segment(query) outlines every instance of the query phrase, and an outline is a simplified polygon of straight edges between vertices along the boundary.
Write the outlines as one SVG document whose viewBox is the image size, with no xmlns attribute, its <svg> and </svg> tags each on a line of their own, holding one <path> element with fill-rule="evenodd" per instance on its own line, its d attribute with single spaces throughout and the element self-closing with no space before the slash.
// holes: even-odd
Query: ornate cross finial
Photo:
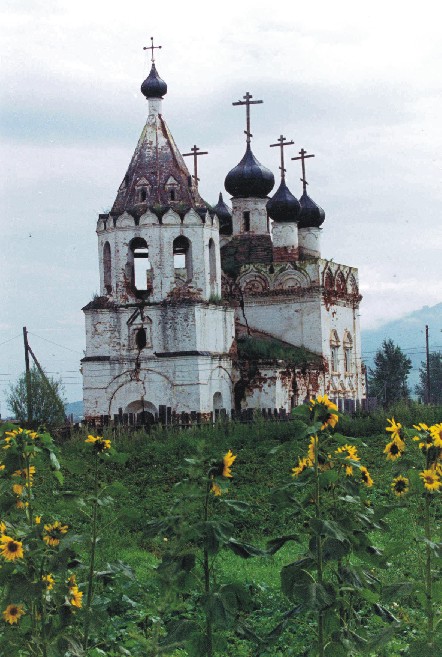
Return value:
<svg viewBox="0 0 442 657">
<path fill-rule="evenodd" d="M 241 105 L 246 105 L 246 131 L 244 131 L 247 137 L 247 143 L 250 144 L 250 138 L 253 136 L 250 131 L 250 104 L 260 104 L 264 102 L 262 100 L 258 100 L 252 101 L 253 96 L 248 92 L 245 93 L 247 94 L 243 96 L 244 101 L 233 102 L 232 105 L 236 106 Z"/>
<path fill-rule="evenodd" d="M 194 173 L 193 178 L 195 183 L 195 187 L 198 187 L 198 183 L 199 179 L 197 173 L 197 158 L 198 156 L 208 154 L 208 152 L 199 151 L 201 150 L 195 145 L 191 148 L 191 152 L 183 154 L 183 157 L 192 156 L 193 154 L 194 162 Z"/>
<path fill-rule="evenodd" d="M 301 160 L 302 166 L 302 176 L 301 180 L 303 184 L 303 193 L 306 193 L 306 187 L 308 183 L 307 182 L 305 174 L 305 159 L 310 158 L 316 156 L 313 154 L 308 154 L 307 156 L 307 151 L 302 148 L 299 152 L 299 157 L 290 158 L 293 160 Z"/>
<path fill-rule="evenodd" d="M 153 63 L 155 62 L 154 55 L 154 49 L 160 49 L 163 47 L 161 46 L 154 46 L 153 43 L 153 37 L 150 37 L 151 41 L 151 46 L 145 47 L 143 47 L 143 50 L 151 50 L 151 62 Z"/>
<path fill-rule="evenodd" d="M 281 179 L 285 181 L 285 174 L 286 170 L 284 167 L 284 147 L 289 145 L 293 145 L 295 141 L 285 141 L 285 138 L 282 134 L 278 139 L 278 143 L 275 144 L 271 144 L 270 147 L 280 147 L 281 166 L 279 167 L 281 171 Z"/>
</svg>

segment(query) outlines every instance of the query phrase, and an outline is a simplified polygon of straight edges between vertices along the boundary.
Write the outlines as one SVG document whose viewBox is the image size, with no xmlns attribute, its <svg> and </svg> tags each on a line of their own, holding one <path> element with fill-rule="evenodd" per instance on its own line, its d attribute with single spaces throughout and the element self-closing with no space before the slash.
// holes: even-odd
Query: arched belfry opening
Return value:
<svg viewBox="0 0 442 657">
<path fill-rule="evenodd" d="M 216 264 L 216 257 L 215 244 L 213 239 L 210 239 L 208 244 L 209 252 L 209 270 L 210 292 L 212 295 L 216 293 L 216 281 L 217 277 Z"/>
<path fill-rule="evenodd" d="M 180 280 L 184 282 L 189 282 L 193 276 L 192 266 L 191 243 L 185 236 L 181 235 L 174 240 L 173 245 L 173 259 L 174 263 L 175 281 Z"/>
<path fill-rule="evenodd" d="M 140 327 L 137 331 L 135 337 L 136 347 L 137 345 L 138 350 L 141 350 L 145 348 L 147 344 L 147 335 L 146 330 L 144 327 Z"/>
<path fill-rule="evenodd" d="M 104 287 L 108 294 L 112 294 L 112 282 L 111 251 L 109 242 L 106 241 L 103 248 L 103 265 Z"/>
<path fill-rule="evenodd" d="M 132 278 L 131 282 L 134 288 L 138 291 L 150 291 L 152 288 L 152 270 L 149 255 L 149 249 L 146 241 L 143 238 L 137 237 L 130 242 L 129 249 L 129 261 L 132 265 Z"/>
</svg>

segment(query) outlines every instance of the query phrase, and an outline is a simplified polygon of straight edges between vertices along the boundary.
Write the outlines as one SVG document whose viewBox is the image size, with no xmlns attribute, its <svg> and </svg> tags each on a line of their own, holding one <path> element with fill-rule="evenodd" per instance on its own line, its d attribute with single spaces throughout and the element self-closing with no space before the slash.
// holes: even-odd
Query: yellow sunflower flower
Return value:
<svg viewBox="0 0 442 657">
<path fill-rule="evenodd" d="M 223 467 L 222 476 L 223 476 L 227 478 L 232 478 L 231 469 L 232 464 L 233 464 L 237 457 L 237 455 L 233 455 L 232 451 L 229 448 L 229 451 L 224 455 L 223 460 Z"/>
<path fill-rule="evenodd" d="M 316 399 L 310 399 L 310 410 L 313 411 L 315 406 L 322 406 L 323 410 L 327 412 L 326 418 L 321 417 L 321 419 L 325 419 L 324 420 L 320 430 L 324 430 L 327 426 L 334 428 L 338 422 L 338 415 L 332 411 L 338 412 L 338 408 L 336 404 L 329 399 L 327 393 L 323 396 L 317 396 Z"/>
<path fill-rule="evenodd" d="M 53 575 L 49 573 L 50 574 L 43 575 L 42 577 L 42 581 L 46 584 L 46 588 L 48 591 L 53 589 L 55 582 Z"/>
<path fill-rule="evenodd" d="M 428 490 L 432 492 L 438 490 L 442 485 L 440 478 L 436 472 L 437 471 L 432 469 L 428 469 L 423 471 L 418 475 L 423 479 L 424 487 Z"/>
<path fill-rule="evenodd" d="M 103 437 L 99 436 L 88 435 L 87 439 L 85 439 L 85 443 L 92 444 L 94 447 L 94 452 L 101 453 L 111 448 L 111 441 L 108 439 L 104 439 Z"/>
<path fill-rule="evenodd" d="M 429 430 L 433 440 L 433 444 L 437 447 L 442 448 L 442 423 L 438 423 L 429 427 Z"/>
<path fill-rule="evenodd" d="M 44 525 L 43 541 L 50 547 L 54 547 L 58 546 L 63 535 L 67 533 L 68 529 L 68 525 L 62 525 L 61 522 L 57 521 L 52 524 L 48 524 Z"/>
<path fill-rule="evenodd" d="M 2 613 L 4 621 L 12 625 L 18 623 L 20 619 L 25 613 L 23 606 L 21 605 L 10 604 L 6 608 Z"/>
<path fill-rule="evenodd" d="M 35 516 L 34 520 L 36 525 L 39 525 L 41 522 L 41 516 L 37 515 L 38 516 Z"/>
<path fill-rule="evenodd" d="M 211 491 L 215 496 L 220 496 L 222 495 L 222 491 L 220 485 L 213 481 L 212 480 L 210 492 Z"/>
<path fill-rule="evenodd" d="M 75 574 L 71 574 L 68 579 L 67 582 L 69 588 L 73 587 L 77 585 L 76 575 Z"/>
<path fill-rule="evenodd" d="M 82 606 L 82 602 L 83 592 L 79 591 L 78 586 L 74 586 L 69 588 L 69 601 L 71 605 L 81 609 Z"/>
<path fill-rule="evenodd" d="M 23 493 L 24 488 L 23 485 L 19 484 L 14 484 L 12 487 L 12 492 L 13 490 L 14 494 L 20 497 Z"/>
<path fill-rule="evenodd" d="M 14 477 L 20 477 L 20 478 L 25 480 L 26 481 L 28 477 L 28 470 L 25 468 L 20 470 L 16 470 L 12 475 Z M 36 470 L 35 466 L 30 466 L 29 469 L 29 478 L 32 482 L 33 477 L 35 474 Z"/>
<path fill-rule="evenodd" d="M 293 468 L 292 469 L 292 476 L 298 476 L 307 469 L 307 468 L 312 467 L 312 463 L 309 457 L 306 458 L 298 458 L 298 465 Z"/>
<path fill-rule="evenodd" d="M 360 459 L 357 454 L 357 450 L 356 446 L 345 444 L 337 449 L 334 453 L 343 455 L 346 459 L 348 459 L 356 461 L 360 461 Z"/>
<path fill-rule="evenodd" d="M 24 555 L 22 542 L 16 540 L 6 535 L 2 535 L 0 538 L 0 552 L 3 557 L 8 561 L 13 561 L 17 559 L 22 559 Z"/>
<path fill-rule="evenodd" d="M 392 491 L 396 496 L 400 497 L 408 493 L 409 489 L 409 479 L 401 475 L 394 478 L 391 484 Z"/>
<path fill-rule="evenodd" d="M 0 521 L 0 534 L 3 535 L 6 533 L 6 524 L 2 521 Z"/>
<path fill-rule="evenodd" d="M 389 422 L 390 426 L 385 428 L 386 432 L 390 432 L 393 434 L 400 434 L 402 427 L 401 423 L 397 423 L 394 418 L 393 416 L 391 420 L 387 418 L 387 422 Z"/>
<path fill-rule="evenodd" d="M 365 466 L 361 466 L 360 469 L 362 480 L 364 484 L 368 487 L 372 487 L 373 485 L 373 480 L 370 475 L 367 468 Z"/>
<path fill-rule="evenodd" d="M 399 438 L 399 442 L 395 436 L 392 441 L 385 446 L 384 452 L 387 456 L 386 455 L 387 460 L 391 460 L 393 461 L 400 458 L 405 448 L 405 444 Z"/>
</svg>

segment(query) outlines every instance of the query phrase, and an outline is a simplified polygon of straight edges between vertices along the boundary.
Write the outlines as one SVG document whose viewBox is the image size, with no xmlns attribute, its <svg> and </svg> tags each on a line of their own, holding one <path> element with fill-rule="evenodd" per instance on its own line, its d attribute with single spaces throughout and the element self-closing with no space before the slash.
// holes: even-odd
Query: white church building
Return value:
<svg viewBox="0 0 442 657">
<path fill-rule="evenodd" d="M 85 419 L 96 422 L 131 418 L 144 424 L 159 420 L 166 424 L 178 416 L 207 420 L 220 413 L 229 415 L 259 408 L 264 414 L 285 413 L 311 396 L 327 393 L 343 410 L 353 410 L 365 400 L 365 375 L 361 360 L 358 272 L 355 268 L 322 258 L 320 240 L 325 213 L 306 193 L 305 160 L 312 156 L 300 151 L 304 190 L 299 200 L 290 192 L 285 183 L 284 150 L 290 143 L 281 136 L 278 141 L 281 154 L 281 183 L 272 197 L 274 174 L 258 162 L 251 149 L 250 106 L 256 103 L 248 92 L 239 103 L 247 108 L 246 151 L 242 161 L 225 176 L 225 188 L 231 198 L 231 210 L 220 197 L 216 206 L 209 206 L 199 195 L 196 162 L 198 148 L 193 149 L 195 169 L 191 175 L 165 121 L 161 106 L 168 87 L 158 74 L 152 57 L 152 69 L 140 88 L 148 103 L 147 120 L 110 212 L 99 216 L 97 226 L 100 281 L 100 294 L 83 308 L 86 325 L 86 351 L 82 363 Z"/>
</svg>

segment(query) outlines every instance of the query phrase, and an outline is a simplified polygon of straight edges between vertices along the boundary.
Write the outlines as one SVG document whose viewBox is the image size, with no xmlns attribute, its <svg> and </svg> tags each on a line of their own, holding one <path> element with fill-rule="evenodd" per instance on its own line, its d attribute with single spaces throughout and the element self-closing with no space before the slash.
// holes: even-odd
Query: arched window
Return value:
<svg viewBox="0 0 442 657">
<path fill-rule="evenodd" d="M 216 290 L 216 259 L 215 244 L 213 239 L 210 238 L 208 248 L 209 246 L 209 271 L 210 289 L 210 293 L 214 294 Z"/>
<path fill-rule="evenodd" d="M 250 230 L 250 211 L 244 211 L 243 214 L 243 228 L 244 232 L 249 232 Z"/>
<path fill-rule="evenodd" d="M 353 341 L 351 335 L 349 331 L 345 331 L 343 343 L 344 351 L 344 369 L 346 373 L 350 373 L 352 370 L 353 356 L 352 351 L 353 353 Z"/>
<path fill-rule="evenodd" d="M 338 335 L 336 330 L 332 330 L 331 333 L 330 338 L 331 368 L 332 373 L 339 373 L 339 351 L 340 343 Z"/>
<path fill-rule="evenodd" d="M 130 250 L 129 255 L 130 260 L 132 259 L 133 264 L 132 283 L 137 291 L 147 291 L 152 289 L 152 275 L 151 264 L 149 258 L 149 250 L 146 241 L 142 238 L 137 237 L 132 240 L 129 246 Z"/>
<path fill-rule="evenodd" d="M 346 284 L 344 276 L 342 272 L 338 272 L 336 279 L 336 290 L 341 293 L 345 293 L 346 291 Z"/>
<path fill-rule="evenodd" d="M 104 283 L 104 287 L 107 293 L 110 294 L 112 293 L 112 283 L 111 260 L 111 251 L 109 242 L 106 241 L 103 248 L 103 265 Z"/>
<path fill-rule="evenodd" d="M 353 274 L 351 274 L 348 281 L 348 289 L 350 293 L 350 294 L 357 295 L 359 292 L 357 283 L 355 278 Z"/>
<path fill-rule="evenodd" d="M 191 244 L 187 238 L 181 235 L 174 240 L 173 245 L 173 253 L 175 277 L 176 280 L 183 280 L 187 282 L 191 280 L 193 275 L 192 267 Z"/>
<path fill-rule="evenodd" d="M 324 287 L 328 290 L 330 290 L 334 288 L 334 280 L 332 272 L 328 269 L 325 274 L 324 279 Z"/>
</svg>

